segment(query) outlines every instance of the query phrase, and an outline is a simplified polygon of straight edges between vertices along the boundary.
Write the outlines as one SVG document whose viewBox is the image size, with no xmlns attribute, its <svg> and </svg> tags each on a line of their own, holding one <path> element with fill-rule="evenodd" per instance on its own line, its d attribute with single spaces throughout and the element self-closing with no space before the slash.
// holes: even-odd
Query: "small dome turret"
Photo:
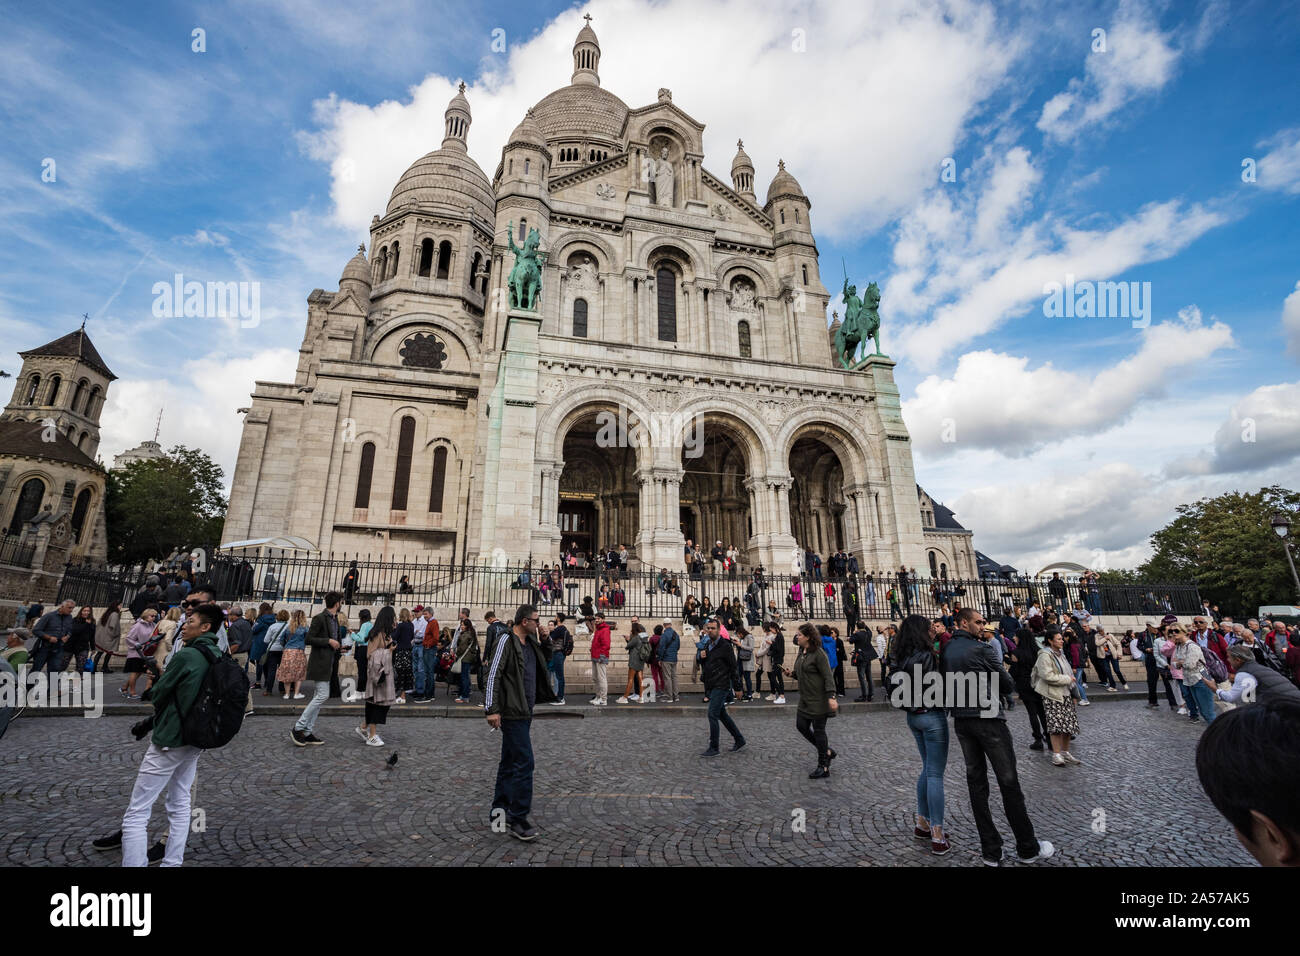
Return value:
<svg viewBox="0 0 1300 956">
<path fill-rule="evenodd" d="M 738 140 L 737 146 L 738 150 L 731 166 L 731 174 L 735 191 L 751 202 L 757 202 L 753 187 L 755 171 L 752 161 L 743 148 L 743 140 Z"/>
<path fill-rule="evenodd" d="M 468 101 L 464 95 L 466 88 L 465 83 L 460 82 L 456 96 L 450 101 L 445 114 L 445 130 L 442 148 L 466 150 L 467 133 L 472 120 Z"/>
<path fill-rule="evenodd" d="M 600 56 L 600 49 L 597 37 L 590 25 L 591 17 L 589 13 L 583 17 L 587 22 L 578 34 L 573 48 L 574 70 L 571 79 L 571 84 L 600 85 L 598 69 Z"/>
<path fill-rule="evenodd" d="M 370 268 L 365 255 L 365 246 L 360 244 L 357 252 L 346 264 L 342 273 L 339 284 L 341 292 L 350 287 L 349 283 L 355 283 L 354 289 L 368 297 L 371 289 Z"/>
</svg>

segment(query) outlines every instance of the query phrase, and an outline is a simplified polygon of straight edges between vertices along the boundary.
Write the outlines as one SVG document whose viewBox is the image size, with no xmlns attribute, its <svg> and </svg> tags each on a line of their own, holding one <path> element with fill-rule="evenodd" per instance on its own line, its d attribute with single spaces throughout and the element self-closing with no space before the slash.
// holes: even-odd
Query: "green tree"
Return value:
<svg viewBox="0 0 1300 956">
<path fill-rule="evenodd" d="M 126 563 L 164 557 L 178 547 L 213 549 L 219 544 L 227 502 L 222 493 L 223 471 L 207 454 L 181 445 L 172 448 L 164 457 L 133 462 L 124 469 L 109 472 L 106 488 L 106 516 L 110 559 Z"/>
<path fill-rule="evenodd" d="M 1278 512 L 1289 514 L 1293 527 L 1300 526 L 1300 493 L 1271 485 L 1251 494 L 1233 492 L 1178 506 L 1176 519 L 1152 535 L 1153 555 L 1136 570 L 1141 578 L 1152 581 L 1195 581 L 1203 597 L 1237 617 L 1253 615 L 1261 604 L 1292 603 L 1297 597 L 1281 542 L 1270 526 L 1270 518 Z"/>
</svg>

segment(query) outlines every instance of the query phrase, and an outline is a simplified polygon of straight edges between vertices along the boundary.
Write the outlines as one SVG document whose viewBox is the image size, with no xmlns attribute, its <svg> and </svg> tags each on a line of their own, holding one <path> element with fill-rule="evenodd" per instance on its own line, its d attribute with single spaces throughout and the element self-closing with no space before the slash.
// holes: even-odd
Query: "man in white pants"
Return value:
<svg viewBox="0 0 1300 956">
<path fill-rule="evenodd" d="M 222 610 L 212 603 L 193 608 L 181 629 L 182 648 L 148 693 L 155 710 L 154 716 L 132 728 L 138 737 L 152 730 L 151 743 L 140 765 L 130 803 L 122 822 L 123 866 L 147 866 L 147 828 L 152 806 L 160 794 L 166 791 L 165 806 L 170 829 L 162 865 L 179 867 L 182 863 L 190 825 L 191 790 L 201 749 L 182 743 L 182 720 L 197 698 L 209 663 L 197 646 L 206 646 L 212 653 L 217 651 L 216 632 L 223 620 Z"/>
</svg>

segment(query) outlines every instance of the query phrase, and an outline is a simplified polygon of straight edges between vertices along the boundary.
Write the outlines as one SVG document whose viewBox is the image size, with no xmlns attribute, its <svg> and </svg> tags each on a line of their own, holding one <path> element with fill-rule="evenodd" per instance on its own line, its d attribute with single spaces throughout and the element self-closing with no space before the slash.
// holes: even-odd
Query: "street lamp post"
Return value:
<svg viewBox="0 0 1300 956">
<path fill-rule="evenodd" d="M 1281 540 L 1285 551 L 1298 598 L 1300 600 L 1300 580 L 1291 553 L 1290 545 L 1287 539 L 1289 532 L 1289 519 L 1285 514 L 1277 513 L 1272 518 L 1270 524 Z"/>
</svg>

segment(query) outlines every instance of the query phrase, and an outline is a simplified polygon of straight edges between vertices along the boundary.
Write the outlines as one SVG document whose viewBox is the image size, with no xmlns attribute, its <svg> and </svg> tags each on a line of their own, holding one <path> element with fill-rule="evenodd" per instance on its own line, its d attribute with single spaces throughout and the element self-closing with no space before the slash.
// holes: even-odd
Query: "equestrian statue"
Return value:
<svg viewBox="0 0 1300 956">
<path fill-rule="evenodd" d="M 510 308 L 526 311 L 537 311 L 537 302 L 541 289 L 541 267 L 545 264 L 548 254 L 538 250 L 540 236 L 537 228 L 530 228 L 521 248 L 517 247 L 513 239 L 514 232 L 513 221 L 508 226 L 508 248 L 517 257 L 508 279 L 508 287 L 510 291 Z"/>
<path fill-rule="evenodd" d="M 874 354 L 881 355 L 879 334 L 880 320 L 878 309 L 881 296 L 876 282 L 871 282 L 860 300 L 856 293 L 856 286 L 849 282 L 846 267 L 843 291 L 846 312 L 844 321 L 835 332 L 835 353 L 842 367 L 853 371 L 861 364 L 856 358 L 859 346 L 871 339 L 875 340 L 876 349 Z"/>
</svg>

